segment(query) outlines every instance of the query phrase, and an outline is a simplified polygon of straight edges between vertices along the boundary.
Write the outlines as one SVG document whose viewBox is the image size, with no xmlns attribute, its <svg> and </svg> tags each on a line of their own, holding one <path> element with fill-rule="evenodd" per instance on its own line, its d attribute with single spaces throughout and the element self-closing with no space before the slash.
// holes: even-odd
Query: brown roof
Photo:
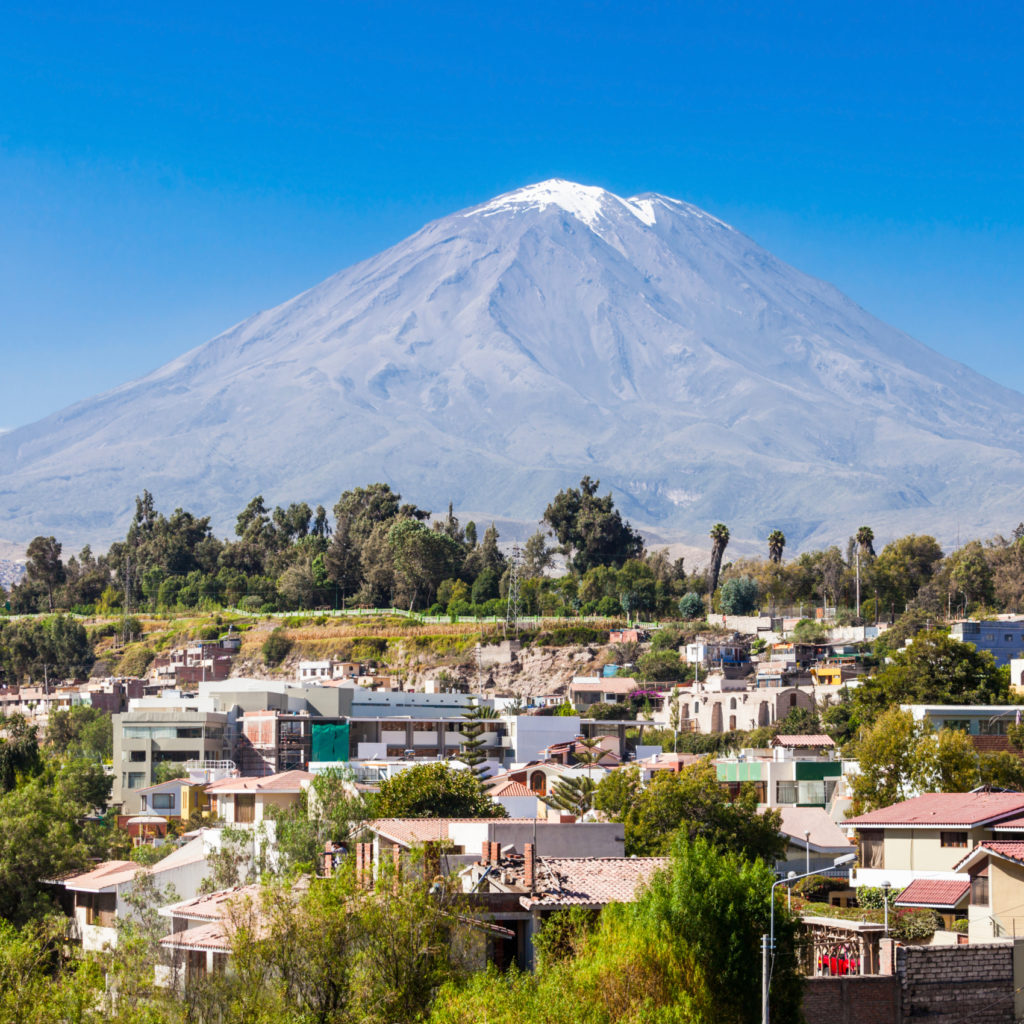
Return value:
<svg viewBox="0 0 1024 1024">
<path fill-rule="evenodd" d="M 302 783 L 311 781 L 315 776 L 311 773 L 298 769 L 269 776 L 228 778 L 211 783 L 205 787 L 207 793 L 246 793 L 271 792 L 298 793 L 302 791 Z"/>
<path fill-rule="evenodd" d="M 916 879 L 894 900 L 895 905 L 944 908 L 948 907 L 955 908 L 968 894 L 970 887 L 969 881 Z"/>
<path fill-rule="evenodd" d="M 772 740 L 772 746 L 800 748 L 809 747 L 835 747 L 834 741 L 830 736 L 822 734 L 796 734 L 792 735 L 776 735 Z"/>
<path fill-rule="evenodd" d="M 1024 812 L 1024 793 L 1002 793 L 976 792 L 927 794 L 846 820 L 843 824 L 859 827 L 885 826 L 908 827 L 971 826 L 986 824 Z"/>
<path fill-rule="evenodd" d="M 670 864 L 670 859 L 665 857 L 545 858 L 538 859 L 536 893 L 522 897 L 520 902 L 527 908 L 577 905 L 581 906 L 600 907 L 613 902 L 632 902 L 638 895 L 640 890 L 656 872 Z"/>
</svg>

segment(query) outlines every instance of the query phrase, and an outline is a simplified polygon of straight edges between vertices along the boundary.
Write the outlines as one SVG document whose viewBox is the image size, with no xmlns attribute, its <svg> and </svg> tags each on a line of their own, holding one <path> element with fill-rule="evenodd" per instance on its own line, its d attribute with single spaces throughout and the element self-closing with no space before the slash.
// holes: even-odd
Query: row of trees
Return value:
<svg viewBox="0 0 1024 1024">
<path fill-rule="evenodd" d="M 143 491 L 125 539 L 97 558 L 88 547 L 66 560 L 55 537 L 36 537 L 29 547 L 26 577 L 8 595 L 12 612 L 70 610 L 107 612 L 228 606 L 270 611 L 347 605 L 423 609 L 454 614 L 503 612 L 511 568 L 493 524 L 479 535 L 476 523 L 461 524 L 450 508 L 440 517 L 403 500 L 385 483 L 344 491 L 331 512 L 302 502 L 270 509 L 259 495 L 238 515 L 232 540 L 215 538 L 208 519 L 178 508 L 168 517 L 156 510 L 152 495 Z M 560 491 L 544 511 L 539 530 L 524 543 L 518 568 L 521 610 L 528 614 L 641 614 L 700 619 L 707 610 L 741 615 L 762 608 L 823 604 L 873 619 L 915 607 L 936 614 L 989 607 L 1017 611 L 1024 600 L 1024 523 L 1009 537 L 969 542 L 947 556 L 933 536 L 902 536 L 875 552 L 873 529 L 864 525 L 849 539 L 844 552 L 837 545 L 782 561 L 787 539 L 779 529 L 767 534 L 767 556 L 724 562 L 731 531 L 721 522 L 711 527 L 708 566 L 688 574 L 682 559 L 671 560 L 665 551 L 645 551 L 642 538 L 616 509 L 611 495 L 599 496 L 599 481 L 584 476 L 578 487 Z M 556 578 L 550 573 L 560 555 L 566 574 Z"/>
</svg>

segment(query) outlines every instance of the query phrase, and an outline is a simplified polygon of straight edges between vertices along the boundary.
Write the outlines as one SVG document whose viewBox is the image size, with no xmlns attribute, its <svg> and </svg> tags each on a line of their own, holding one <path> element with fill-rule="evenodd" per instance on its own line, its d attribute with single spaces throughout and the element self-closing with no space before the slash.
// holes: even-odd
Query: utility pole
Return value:
<svg viewBox="0 0 1024 1024">
<path fill-rule="evenodd" d="M 860 618 L 861 611 L 860 582 L 860 551 L 858 546 L 856 553 L 856 599 L 857 617 Z"/>
</svg>

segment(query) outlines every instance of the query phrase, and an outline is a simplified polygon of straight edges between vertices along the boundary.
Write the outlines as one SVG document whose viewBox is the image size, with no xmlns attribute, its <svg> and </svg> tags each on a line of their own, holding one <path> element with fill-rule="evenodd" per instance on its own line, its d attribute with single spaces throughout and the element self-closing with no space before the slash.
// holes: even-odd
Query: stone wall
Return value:
<svg viewBox="0 0 1024 1024">
<path fill-rule="evenodd" d="M 1014 1019 L 1014 943 L 987 944 L 933 947 L 896 947 L 896 974 L 901 982 L 903 1015 L 907 1018 L 927 1016 L 929 1024 L 953 1024 L 969 1017 L 972 1024 L 1011 1024 Z"/>
</svg>

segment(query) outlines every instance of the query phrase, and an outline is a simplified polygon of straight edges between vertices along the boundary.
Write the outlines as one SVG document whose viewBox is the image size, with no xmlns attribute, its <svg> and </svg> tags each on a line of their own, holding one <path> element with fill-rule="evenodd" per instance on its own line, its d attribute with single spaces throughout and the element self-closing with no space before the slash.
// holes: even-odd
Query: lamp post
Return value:
<svg viewBox="0 0 1024 1024">
<path fill-rule="evenodd" d="M 771 974 L 771 961 L 774 955 L 775 944 L 774 933 L 774 893 L 777 886 L 790 883 L 814 873 L 808 872 L 799 876 L 791 873 L 785 878 L 777 881 L 772 885 L 770 895 L 770 929 L 768 934 L 762 936 L 762 1024 L 770 1024 L 770 1010 L 769 985 Z M 856 856 L 853 852 L 836 858 L 831 866 L 833 869 L 854 860 Z"/>
<path fill-rule="evenodd" d="M 805 871 L 808 875 L 811 873 L 810 864 L 810 830 L 806 830 L 804 833 L 805 839 Z"/>
<path fill-rule="evenodd" d="M 887 881 L 882 881 L 881 886 L 883 895 L 884 911 L 884 932 L 887 938 L 889 934 L 888 911 L 888 900 L 891 887 L 891 882 Z"/>
</svg>

